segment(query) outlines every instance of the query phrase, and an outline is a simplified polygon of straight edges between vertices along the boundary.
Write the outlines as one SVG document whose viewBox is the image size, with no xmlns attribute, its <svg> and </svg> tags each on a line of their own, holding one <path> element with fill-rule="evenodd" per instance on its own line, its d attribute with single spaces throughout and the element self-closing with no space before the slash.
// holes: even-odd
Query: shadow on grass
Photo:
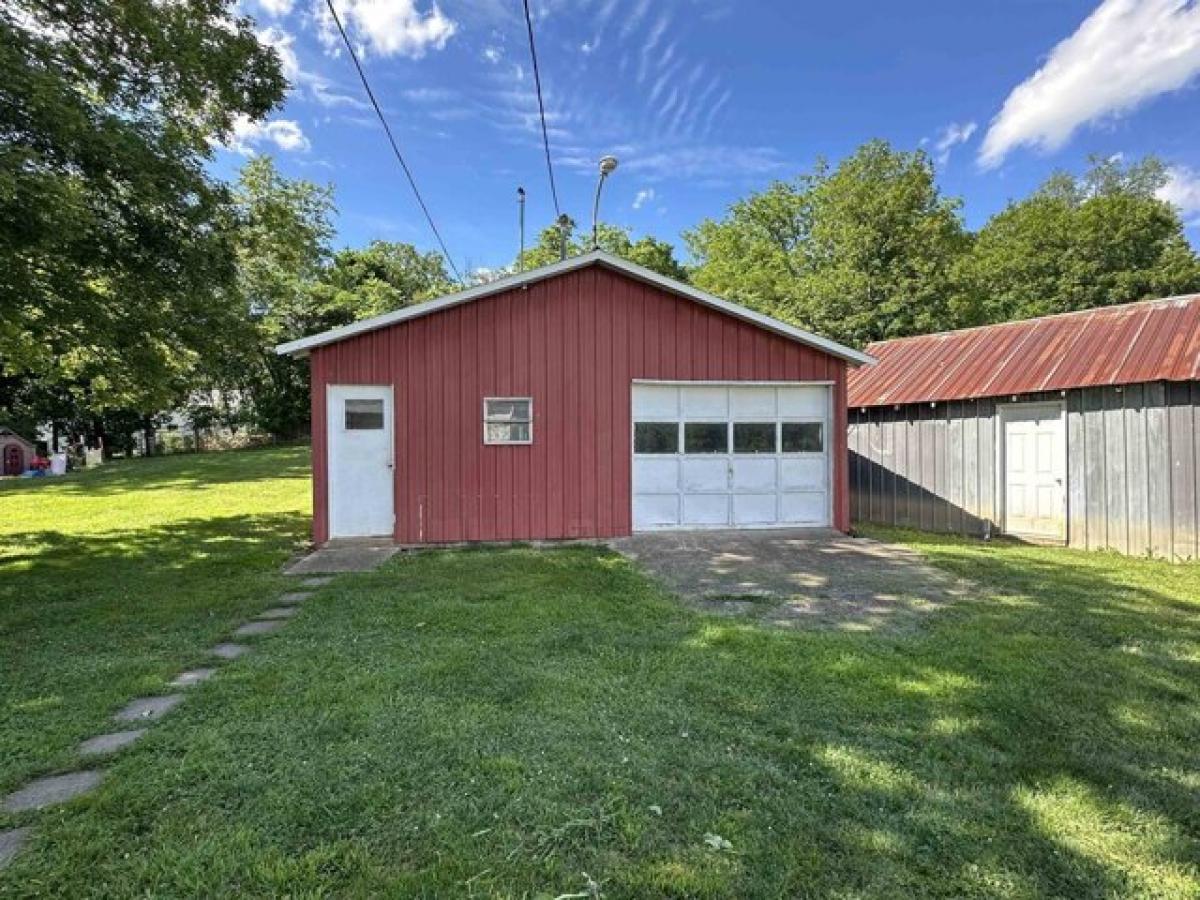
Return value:
<svg viewBox="0 0 1200 900">
<path fill-rule="evenodd" d="M 395 559 L 379 571 L 340 578 L 235 678 L 216 679 L 207 695 L 161 726 L 166 742 L 137 749 L 116 767 L 95 808 L 72 809 L 13 870 L 56 894 L 81 893 L 75 858 L 93 890 L 130 895 L 152 882 L 161 893 L 331 894 L 457 896 L 558 894 L 578 888 L 581 870 L 598 878 L 606 897 L 958 896 L 1193 896 L 1199 880 L 1200 821 L 1194 760 L 1200 737 L 1200 626 L 1161 568 L 1127 574 L 1122 561 L 1085 566 L 1062 554 L 979 553 L 978 547 L 944 545 L 935 562 L 979 582 L 987 595 L 947 608 L 912 635 L 787 631 L 693 613 L 651 585 L 626 560 L 593 548 L 443 552 Z M 292 865 L 307 854 L 336 857 L 337 866 Z M 729 840 L 731 853 L 708 848 L 707 832 Z"/>
<path fill-rule="evenodd" d="M 580 547 L 539 554 L 466 552 L 399 562 L 355 581 L 340 602 L 355 617 L 355 671 L 342 673 L 333 656 L 314 662 L 333 685 L 347 677 L 344 699 L 362 715 L 346 740 L 354 748 L 378 727 L 406 765 L 381 772 L 414 791 L 408 802 L 454 817 L 454 802 L 423 783 L 471 784 L 469 815 L 514 822 L 509 846 L 541 846 L 568 821 L 603 822 L 582 841 L 564 835 L 544 851 L 567 871 L 603 872 L 609 896 L 1068 896 L 1191 895 L 1200 882 L 1200 799 L 1193 760 L 1200 737 L 1200 627 L 1194 607 L 1153 582 L 1122 578 L 1120 565 L 1088 569 L 1052 553 L 1040 559 L 1007 554 L 937 561 L 981 583 L 986 595 L 944 610 L 915 635 L 797 633 L 689 613 L 672 600 L 650 592 L 625 562 Z M 501 849 L 450 854 L 438 864 L 468 872 L 495 867 L 494 889 L 503 894 L 527 876 Z M 720 833 L 737 851 L 726 857 L 703 848 L 704 832 Z M 666 826 L 644 811 L 650 802 L 670 811 L 672 836 L 656 837 Z M 396 696 L 405 697 L 402 713 L 390 711 Z"/>
<path fill-rule="evenodd" d="M 797 660 L 800 690 L 831 712 L 821 740 L 767 716 L 757 725 L 806 745 L 807 767 L 831 783 L 826 813 L 837 825 L 819 831 L 820 860 L 869 857 L 878 868 L 923 894 L 922 869 L 950 880 L 953 894 L 990 888 L 998 893 L 1074 896 L 1191 895 L 1200 883 L 1200 784 L 1195 777 L 1196 748 L 1200 743 L 1200 605 L 1158 586 L 1151 573 L 1127 577 L 1128 559 L 1074 559 L 1062 552 L 999 547 L 981 557 L 978 546 L 949 547 L 933 538 L 936 565 L 983 586 L 986 595 L 930 621 L 929 631 L 910 641 L 888 642 L 889 652 L 878 656 L 879 643 L 847 644 L 831 669 Z M 739 661 L 770 656 L 768 636 L 723 626 L 699 645 L 715 668 L 705 702 L 735 706 Z M 837 890 L 871 890 L 871 880 L 860 872 L 852 878 L 833 877 Z M 804 876 L 789 887 L 805 889 Z"/>
<path fill-rule="evenodd" d="M 0 730 L 0 788 L 13 785 L 18 778 L 62 764 L 69 749 L 130 696 L 158 688 L 162 675 L 201 655 L 207 646 L 268 603 L 282 581 L 279 567 L 305 535 L 308 518 L 298 513 L 183 519 L 164 527 L 135 529 L 90 535 L 43 531 L 0 537 Z"/>
</svg>

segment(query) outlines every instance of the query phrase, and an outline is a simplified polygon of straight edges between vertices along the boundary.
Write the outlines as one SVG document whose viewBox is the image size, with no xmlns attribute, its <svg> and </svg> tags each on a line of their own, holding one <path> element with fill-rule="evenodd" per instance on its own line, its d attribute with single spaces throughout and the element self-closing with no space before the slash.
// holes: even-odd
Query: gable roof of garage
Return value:
<svg viewBox="0 0 1200 900">
<path fill-rule="evenodd" d="M 851 374 L 849 381 L 849 406 L 864 407 L 994 397 L 1094 386 L 1132 384 L 1151 381 L 1184 381 L 1200 379 L 1200 298 L 1198 294 L 1079 311 L 871 344 L 867 349 L 880 360 L 878 366 Z"/>
<path fill-rule="evenodd" d="M 281 355 L 304 356 L 312 349 L 433 313 L 591 266 L 598 265 L 717 310 L 782 336 L 842 359 L 854 366 L 874 364 L 872 356 L 720 298 L 605 252 L 598 250 L 425 302 L 416 304 L 277 346 L 276 353 Z"/>
</svg>

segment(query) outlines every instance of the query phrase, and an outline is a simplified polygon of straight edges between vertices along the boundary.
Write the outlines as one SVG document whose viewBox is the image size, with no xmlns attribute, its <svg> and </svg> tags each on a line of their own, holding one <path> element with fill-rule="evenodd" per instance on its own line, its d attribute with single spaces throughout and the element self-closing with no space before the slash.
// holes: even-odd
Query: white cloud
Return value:
<svg viewBox="0 0 1200 900">
<path fill-rule="evenodd" d="M 483 57 L 489 62 L 493 64 L 499 63 L 502 58 L 503 54 L 500 48 L 493 46 L 488 46 L 483 51 Z"/>
<path fill-rule="evenodd" d="M 256 5 L 268 14 L 278 18 L 288 15 L 292 10 L 296 0 L 256 0 Z"/>
<path fill-rule="evenodd" d="M 270 26 L 257 32 L 256 37 L 260 43 L 273 49 L 280 58 L 282 74 L 291 83 L 296 83 L 301 73 L 299 62 L 294 46 L 294 37 L 282 28 L 275 26 Z"/>
<path fill-rule="evenodd" d="M 325 107 L 345 106 L 357 109 L 369 109 L 368 104 L 359 98 L 339 92 L 329 80 L 316 73 L 307 71 L 302 68 L 294 46 L 295 37 L 279 26 L 271 26 L 257 32 L 256 36 L 262 44 L 272 47 L 280 58 L 282 72 L 292 86 L 300 90 L 307 91 L 313 100 Z"/>
<path fill-rule="evenodd" d="M 649 11 L 651 4 L 651 0 L 637 0 L 636 4 L 632 10 L 626 12 L 626 16 L 622 25 L 621 34 L 622 41 L 628 39 L 635 31 L 641 22 L 646 16 Z"/>
<path fill-rule="evenodd" d="M 944 127 L 934 145 L 938 164 L 944 166 L 948 163 L 951 152 L 956 145 L 966 143 L 977 130 L 977 122 L 972 121 L 959 124 L 951 123 Z"/>
<path fill-rule="evenodd" d="M 1173 166 L 1168 169 L 1168 181 L 1158 193 L 1159 198 L 1174 205 L 1185 217 L 1200 213 L 1200 173 L 1185 166 Z M 1189 222 L 1189 227 L 1194 227 L 1197 222 Z"/>
<path fill-rule="evenodd" d="M 775 174 L 786 168 L 786 163 L 774 148 L 692 144 L 661 150 L 654 148 L 628 148 L 622 157 L 622 171 L 639 174 L 645 180 L 656 182 L 668 179 L 704 180 L 715 181 L 734 178 L 759 177 Z M 583 160 L 586 169 L 594 168 L 594 156 Z"/>
<path fill-rule="evenodd" d="M 651 66 L 655 59 L 659 58 L 659 65 L 667 65 L 670 60 L 667 54 L 659 56 L 656 52 L 667 32 L 670 22 L 668 14 L 662 14 L 658 18 L 641 50 L 637 79 L 638 84 L 644 84 Z M 669 52 L 674 54 L 674 45 L 672 45 Z"/>
<path fill-rule="evenodd" d="M 1153 96 L 1185 87 L 1200 70 L 1200 4 L 1189 0 L 1105 0 L 1070 37 L 1058 44 L 1040 69 L 1013 90 L 989 128 L 979 153 L 979 163 L 986 168 L 998 166 L 1012 149 L 1024 145 L 1051 152 L 1063 146 L 1079 126 L 1101 118 L 1126 113 Z"/>
<path fill-rule="evenodd" d="M 585 41 L 581 43 L 579 48 L 582 53 L 586 55 L 589 55 L 594 52 L 598 44 L 598 39 L 594 39 L 591 41 Z"/>
<path fill-rule="evenodd" d="M 451 89 L 443 88 L 420 87 L 404 89 L 401 93 L 406 99 L 416 103 L 431 104 L 439 104 L 459 100 L 459 94 Z"/>
<path fill-rule="evenodd" d="M 648 188 L 637 191 L 632 204 L 633 209 L 637 210 L 640 209 L 647 203 L 655 199 L 656 193 L 653 188 Z"/>
<path fill-rule="evenodd" d="M 268 122 L 255 122 L 242 115 L 234 121 L 231 135 L 225 146 L 232 151 L 251 156 L 260 145 L 271 143 L 284 152 L 306 151 L 311 147 L 310 142 L 297 122 L 293 120 L 279 119 Z"/>
<path fill-rule="evenodd" d="M 351 39 L 361 43 L 361 49 L 386 57 L 397 55 L 415 59 L 423 57 L 430 49 L 441 50 L 458 29 L 457 23 L 446 16 L 434 1 L 425 12 L 417 8 L 417 0 L 337 0 L 336 9 Z M 331 51 L 336 51 L 340 39 L 336 32 L 336 27 L 322 0 L 318 0 L 314 16 L 322 42 Z"/>
</svg>

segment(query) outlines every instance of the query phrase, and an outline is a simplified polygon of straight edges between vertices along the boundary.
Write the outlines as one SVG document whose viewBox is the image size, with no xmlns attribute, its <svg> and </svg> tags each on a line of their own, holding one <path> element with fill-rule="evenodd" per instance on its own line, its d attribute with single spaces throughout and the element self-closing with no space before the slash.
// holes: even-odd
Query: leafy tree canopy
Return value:
<svg viewBox="0 0 1200 900">
<path fill-rule="evenodd" d="M 214 384 L 234 391 L 245 400 L 244 416 L 260 429 L 288 439 L 303 434 L 309 423 L 309 362 L 275 355 L 276 345 L 436 296 L 453 289 L 443 258 L 438 253 L 422 253 L 410 244 L 376 241 L 363 248 L 332 251 L 334 203 L 332 187 L 282 176 L 268 156 L 257 156 L 246 163 L 233 190 L 239 224 L 236 234 L 237 282 L 247 327 L 231 331 L 232 344 L 225 358 L 236 362 L 214 376 Z"/>
<path fill-rule="evenodd" d="M 250 20 L 234 15 L 234 0 L 10 0 L 0 6 L 0 334 L 0 371 L 85 390 L 93 407 L 163 408 L 185 390 L 198 361 L 215 353 L 214 342 L 239 318 L 231 221 L 224 192 L 203 170 L 213 142 L 227 135 L 238 117 L 260 118 L 281 100 L 285 86 L 276 54 L 256 41 Z"/>
<path fill-rule="evenodd" d="M 962 325 L 989 323 L 1115 304 L 1200 290 L 1200 263 L 1183 234 L 1183 225 L 1175 209 L 1155 196 L 1167 178 L 1163 165 L 1153 157 L 1126 165 L 1118 159 L 1092 159 L 1090 168 L 1080 177 L 1058 172 L 1030 197 L 1011 203 L 984 226 L 961 266 L 961 292 L 956 304 L 956 323 Z"/>
<path fill-rule="evenodd" d="M 932 163 L 924 152 L 901 152 L 882 141 L 872 141 L 834 167 L 820 160 L 813 171 L 788 182 L 779 182 L 734 204 L 723 221 L 706 220 L 684 236 L 698 264 L 692 275 L 698 287 L 842 341 L 857 343 L 946 327 L 954 264 L 970 242 L 959 215 L 960 201 L 942 196 L 936 185 Z"/>
<path fill-rule="evenodd" d="M 600 222 L 597 231 L 597 242 L 600 249 L 677 280 L 688 282 L 688 271 L 675 257 L 673 245 L 647 235 L 634 242 L 630 237 L 628 229 Z M 560 261 L 562 250 L 562 235 L 557 225 L 551 225 L 542 230 L 536 244 L 525 251 L 514 266 L 527 270 Z M 566 256 L 574 256 L 592 250 L 592 236 L 590 232 L 580 233 L 572 220 L 567 235 Z"/>
<path fill-rule="evenodd" d="M 437 252 L 422 253 L 410 244 L 375 240 L 363 248 L 349 248 L 337 251 L 322 278 L 322 305 L 333 315 L 341 314 L 347 321 L 376 315 L 451 292 L 456 288 L 447 270 L 444 258 Z"/>
</svg>

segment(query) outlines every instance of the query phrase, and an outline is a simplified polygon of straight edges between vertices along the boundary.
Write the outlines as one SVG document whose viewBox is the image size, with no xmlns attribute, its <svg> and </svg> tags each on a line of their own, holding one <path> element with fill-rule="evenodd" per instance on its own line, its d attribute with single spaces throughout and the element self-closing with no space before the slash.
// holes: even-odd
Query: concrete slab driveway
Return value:
<svg viewBox="0 0 1200 900">
<path fill-rule="evenodd" d="M 747 616 L 785 627 L 829 627 L 853 630 L 902 628 L 913 624 L 923 615 L 969 593 L 971 585 L 931 567 L 920 554 L 905 548 L 868 539 L 848 537 L 832 530 L 793 530 L 666 532 L 641 534 L 613 541 L 611 546 L 635 561 L 690 604 L 721 614 Z"/>
</svg>

